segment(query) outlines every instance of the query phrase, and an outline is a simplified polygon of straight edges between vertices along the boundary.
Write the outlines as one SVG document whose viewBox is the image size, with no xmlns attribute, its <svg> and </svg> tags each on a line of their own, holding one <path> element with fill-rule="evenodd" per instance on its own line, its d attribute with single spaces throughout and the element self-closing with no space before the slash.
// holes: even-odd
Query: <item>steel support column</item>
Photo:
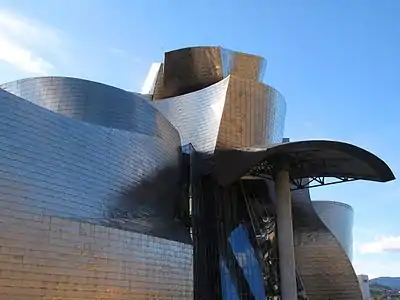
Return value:
<svg viewBox="0 0 400 300">
<path fill-rule="evenodd" d="M 289 174 L 288 171 L 281 170 L 277 172 L 275 179 L 276 199 L 277 231 L 277 236 L 279 251 L 280 284 L 282 300 L 297 300 L 296 271 L 294 249 L 292 216 L 291 198 Z"/>
</svg>

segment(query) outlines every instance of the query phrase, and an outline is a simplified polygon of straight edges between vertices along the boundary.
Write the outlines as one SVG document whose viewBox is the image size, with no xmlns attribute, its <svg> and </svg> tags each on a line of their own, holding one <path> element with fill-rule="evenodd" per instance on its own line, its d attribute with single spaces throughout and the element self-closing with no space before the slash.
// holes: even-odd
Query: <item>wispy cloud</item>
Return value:
<svg viewBox="0 0 400 300">
<path fill-rule="evenodd" d="M 383 276 L 396 277 L 400 276 L 400 262 L 396 260 L 392 260 L 389 262 L 378 259 L 374 259 L 369 257 L 370 258 L 358 259 L 354 259 L 353 264 L 354 268 L 357 274 L 364 274 L 368 275 L 370 279 L 379 277 Z"/>
<path fill-rule="evenodd" d="M 361 244 L 359 245 L 359 249 L 360 253 L 364 254 L 369 253 L 377 253 L 392 252 L 396 252 L 400 253 L 400 236 L 387 236 L 385 237 L 381 237 L 377 238 L 372 242 Z"/>
<path fill-rule="evenodd" d="M 0 10 L 0 60 L 4 61 L 25 72 L 36 75 L 46 75 L 54 69 L 54 65 L 49 61 L 45 54 L 54 53 L 61 49 L 61 40 L 56 30 L 35 20 L 27 18 L 9 10 Z"/>
</svg>

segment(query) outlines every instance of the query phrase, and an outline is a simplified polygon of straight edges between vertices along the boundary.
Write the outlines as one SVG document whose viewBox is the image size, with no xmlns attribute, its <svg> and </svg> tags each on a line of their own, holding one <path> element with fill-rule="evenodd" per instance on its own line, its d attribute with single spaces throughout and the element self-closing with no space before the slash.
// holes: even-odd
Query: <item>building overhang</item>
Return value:
<svg viewBox="0 0 400 300">
<path fill-rule="evenodd" d="M 394 174 L 386 163 L 378 157 L 370 152 L 354 145 L 338 141 L 316 140 L 294 142 L 275 144 L 267 148 L 216 150 L 214 157 L 214 163 L 213 176 L 223 185 L 229 184 L 243 176 L 248 175 L 264 178 L 272 179 L 278 170 L 285 170 L 289 172 L 292 183 L 298 188 L 308 188 L 315 182 L 321 185 L 354 180 L 364 180 L 380 182 L 387 182 L 395 179 Z M 333 178 L 338 181 L 325 181 L 326 178 Z"/>
</svg>

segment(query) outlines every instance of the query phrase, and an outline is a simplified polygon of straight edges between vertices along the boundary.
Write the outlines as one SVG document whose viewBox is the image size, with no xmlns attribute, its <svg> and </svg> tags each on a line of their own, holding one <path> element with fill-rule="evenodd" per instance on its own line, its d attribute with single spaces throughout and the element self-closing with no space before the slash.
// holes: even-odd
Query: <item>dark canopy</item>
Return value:
<svg viewBox="0 0 400 300">
<path fill-rule="evenodd" d="M 278 169 L 284 169 L 288 170 L 292 179 L 297 179 L 315 177 L 331 177 L 366 180 L 381 182 L 386 182 L 395 179 L 394 174 L 385 162 L 373 154 L 359 147 L 346 143 L 336 141 L 316 140 L 311 140 L 307 141 L 303 141 L 275 144 L 268 148 L 260 148 L 221 150 L 217 150 L 213 158 L 214 167 L 213 171 L 213 175 L 222 185 L 226 185 L 249 173 L 255 175 L 271 175 Z"/>
</svg>

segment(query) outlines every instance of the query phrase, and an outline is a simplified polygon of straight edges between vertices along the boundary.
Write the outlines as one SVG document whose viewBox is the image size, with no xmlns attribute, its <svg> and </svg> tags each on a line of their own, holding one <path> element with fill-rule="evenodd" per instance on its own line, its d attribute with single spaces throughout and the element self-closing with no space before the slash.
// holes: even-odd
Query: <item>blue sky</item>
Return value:
<svg viewBox="0 0 400 300">
<path fill-rule="evenodd" d="M 286 133 L 292 140 L 319 138 L 340 140 L 353 143 L 372 151 L 389 163 L 398 176 L 400 168 L 398 132 L 400 125 L 399 111 L 400 63 L 400 1 L 340 0 L 267 1 L 221 0 L 184 1 L 172 0 L 84 0 L 55 1 L 51 0 L 0 0 L 0 82 L 36 75 L 64 75 L 81 77 L 139 91 L 152 61 L 161 61 L 164 51 L 191 45 L 219 45 L 236 50 L 262 55 L 269 61 L 264 81 L 277 88 L 285 97 L 288 105 Z M 313 199 L 343 201 L 353 206 L 355 211 L 354 246 L 354 264 L 357 272 L 368 274 L 372 277 L 381 275 L 400 276 L 400 228 L 399 224 L 400 184 L 396 182 L 384 184 L 356 182 L 335 186 L 318 188 L 312 191 Z"/>
</svg>

